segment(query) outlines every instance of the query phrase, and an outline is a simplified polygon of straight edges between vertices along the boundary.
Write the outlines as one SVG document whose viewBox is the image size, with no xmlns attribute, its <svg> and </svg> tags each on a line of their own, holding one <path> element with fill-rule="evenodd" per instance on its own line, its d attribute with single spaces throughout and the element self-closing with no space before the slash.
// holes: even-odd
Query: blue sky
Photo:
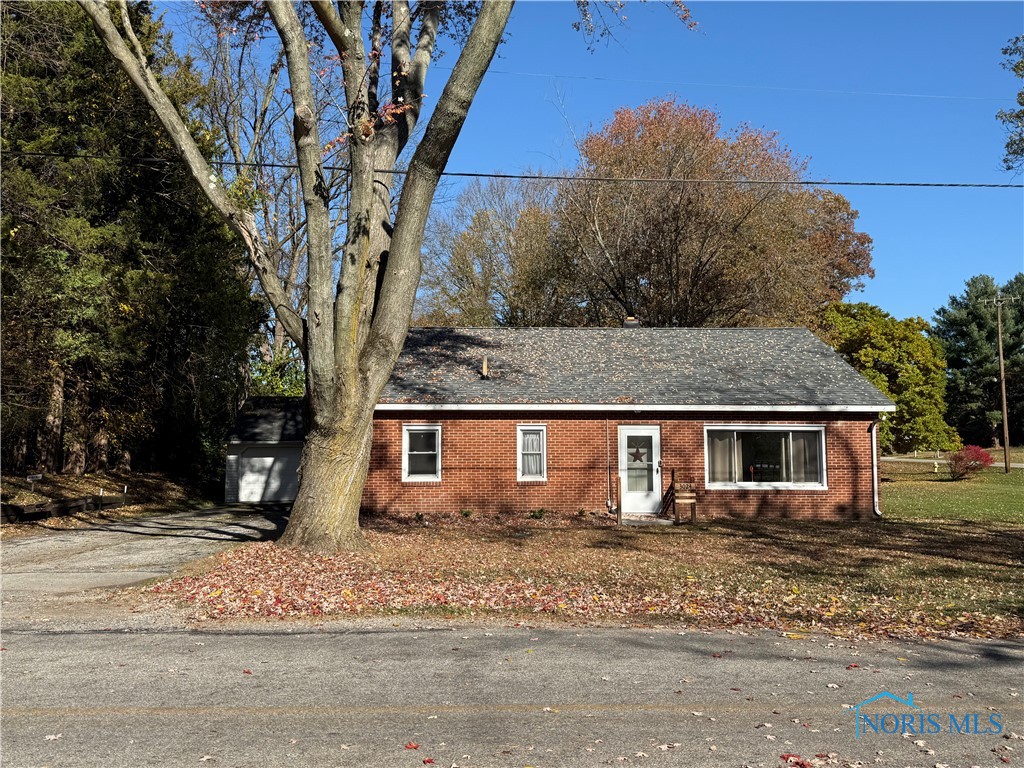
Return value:
<svg viewBox="0 0 1024 768">
<path fill-rule="evenodd" d="M 569 127 L 579 135 L 609 119 L 615 109 L 667 95 L 719 110 L 725 127 L 744 123 L 778 132 L 790 149 L 810 159 L 810 176 L 832 180 L 1020 183 L 1000 166 L 1005 136 L 994 114 L 1010 106 L 1022 82 L 1000 67 L 1001 49 L 1011 37 L 1024 33 L 1024 3 L 902 3 L 691 3 L 699 28 L 690 32 L 659 4 L 630 4 L 626 26 L 615 28 L 615 39 L 598 45 L 592 54 L 570 25 L 576 16 L 573 2 L 520 2 L 513 13 L 508 42 L 488 74 L 449 165 L 449 171 L 519 172 L 529 168 L 550 171 L 572 166 L 576 158 Z M 872 302 L 901 318 L 919 314 L 927 319 L 974 274 L 988 273 L 1002 283 L 1024 268 L 1024 190 L 867 188 L 838 188 L 860 212 L 860 228 L 874 238 L 875 279 L 848 299 Z M 451 60 L 443 59 L 427 87 L 428 95 L 438 95 Z"/>
<path fill-rule="evenodd" d="M 670 95 L 692 104 L 717 108 L 727 129 L 743 123 L 777 132 L 790 149 L 809 160 L 809 177 L 837 181 L 1021 183 L 1000 165 L 1006 136 L 994 113 L 1012 106 L 1022 82 L 1001 67 L 1001 49 L 1011 37 L 1024 33 L 1024 2 L 696 2 L 689 5 L 699 28 L 689 32 L 662 3 L 629 3 L 626 24 L 614 26 L 614 38 L 599 43 L 592 53 L 571 24 L 578 19 L 574 1 L 519 1 L 513 13 L 507 39 L 483 84 L 450 161 L 448 171 L 489 172 L 560 171 L 576 164 L 572 132 L 581 135 L 609 120 L 615 109 Z M 1003 283 L 1024 268 L 1024 189 L 837 188 L 860 213 L 860 229 L 873 236 L 876 277 L 847 300 L 873 302 L 900 318 L 917 315 L 929 319 L 973 275 L 986 273 Z M 455 57 L 448 55 L 433 68 L 426 87 L 428 108 L 440 93 Z M 187 26 L 180 22 L 192 4 L 164 3 L 179 48 L 187 45 Z M 449 202 L 459 183 L 452 181 L 438 198 Z"/>
</svg>

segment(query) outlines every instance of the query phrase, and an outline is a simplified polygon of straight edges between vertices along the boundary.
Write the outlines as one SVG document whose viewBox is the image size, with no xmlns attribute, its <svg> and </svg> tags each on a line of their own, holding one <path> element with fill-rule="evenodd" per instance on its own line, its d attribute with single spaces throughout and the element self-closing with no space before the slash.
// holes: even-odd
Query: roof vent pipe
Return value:
<svg viewBox="0 0 1024 768">
<path fill-rule="evenodd" d="M 489 365 L 487 356 L 483 357 L 481 372 L 481 378 L 485 379 L 489 379 L 490 377 Z"/>
<path fill-rule="evenodd" d="M 624 320 L 622 326 L 624 328 L 636 328 L 640 327 L 640 323 L 635 316 L 629 315 Z"/>
</svg>

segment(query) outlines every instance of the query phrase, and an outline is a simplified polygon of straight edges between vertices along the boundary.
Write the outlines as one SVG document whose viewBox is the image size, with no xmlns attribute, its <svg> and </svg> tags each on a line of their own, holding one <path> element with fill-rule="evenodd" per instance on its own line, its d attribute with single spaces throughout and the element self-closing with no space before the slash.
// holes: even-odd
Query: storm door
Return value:
<svg viewBox="0 0 1024 768">
<path fill-rule="evenodd" d="M 619 429 L 619 469 L 623 514 L 656 514 L 660 505 L 661 493 L 660 427 L 656 425 L 621 425 Z"/>
</svg>

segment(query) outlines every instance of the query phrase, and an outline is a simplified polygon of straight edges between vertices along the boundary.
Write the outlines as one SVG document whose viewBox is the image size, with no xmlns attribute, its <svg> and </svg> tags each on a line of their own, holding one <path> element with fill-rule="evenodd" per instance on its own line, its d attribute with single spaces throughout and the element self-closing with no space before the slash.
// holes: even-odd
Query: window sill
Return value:
<svg viewBox="0 0 1024 768">
<path fill-rule="evenodd" d="M 708 483 L 704 486 L 706 491 L 723 490 L 735 491 L 739 490 L 760 491 L 777 490 L 800 491 L 819 491 L 823 492 L 828 490 L 828 486 L 818 483 L 802 483 L 779 482 L 775 483 Z"/>
<path fill-rule="evenodd" d="M 548 481 L 546 477 L 521 477 L 516 479 L 519 485 L 542 485 L 547 484 Z"/>
<path fill-rule="evenodd" d="M 433 476 L 411 476 L 402 478 L 402 483 L 415 484 L 428 484 L 439 485 L 441 482 L 441 478 Z"/>
</svg>

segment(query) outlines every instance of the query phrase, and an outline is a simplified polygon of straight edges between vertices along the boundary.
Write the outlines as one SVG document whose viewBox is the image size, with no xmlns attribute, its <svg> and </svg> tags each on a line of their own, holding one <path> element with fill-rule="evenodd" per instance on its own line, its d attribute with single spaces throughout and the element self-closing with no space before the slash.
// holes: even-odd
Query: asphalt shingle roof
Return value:
<svg viewBox="0 0 1024 768">
<path fill-rule="evenodd" d="M 380 403 L 481 404 L 620 404 L 690 406 L 852 406 L 890 410 L 892 402 L 808 330 L 800 328 L 766 329 L 610 328 L 412 328 Z M 491 378 L 481 377 L 483 357 L 487 356 Z"/>
<path fill-rule="evenodd" d="M 251 397 L 246 402 L 238 416 L 229 437 L 229 442 L 247 442 L 270 443 L 302 441 L 305 434 L 302 399 L 295 397 Z"/>
<path fill-rule="evenodd" d="M 866 411 L 893 410 L 891 401 L 807 329 L 565 328 L 413 328 L 379 403 L 395 405 L 559 405 L 670 406 L 694 408 L 739 407 L 794 407 L 810 408 L 849 407 Z M 294 398 L 250 398 L 230 435 L 233 442 L 274 442 L 303 439 L 302 402 Z M 481 376 L 485 356 L 491 377 Z"/>
</svg>

